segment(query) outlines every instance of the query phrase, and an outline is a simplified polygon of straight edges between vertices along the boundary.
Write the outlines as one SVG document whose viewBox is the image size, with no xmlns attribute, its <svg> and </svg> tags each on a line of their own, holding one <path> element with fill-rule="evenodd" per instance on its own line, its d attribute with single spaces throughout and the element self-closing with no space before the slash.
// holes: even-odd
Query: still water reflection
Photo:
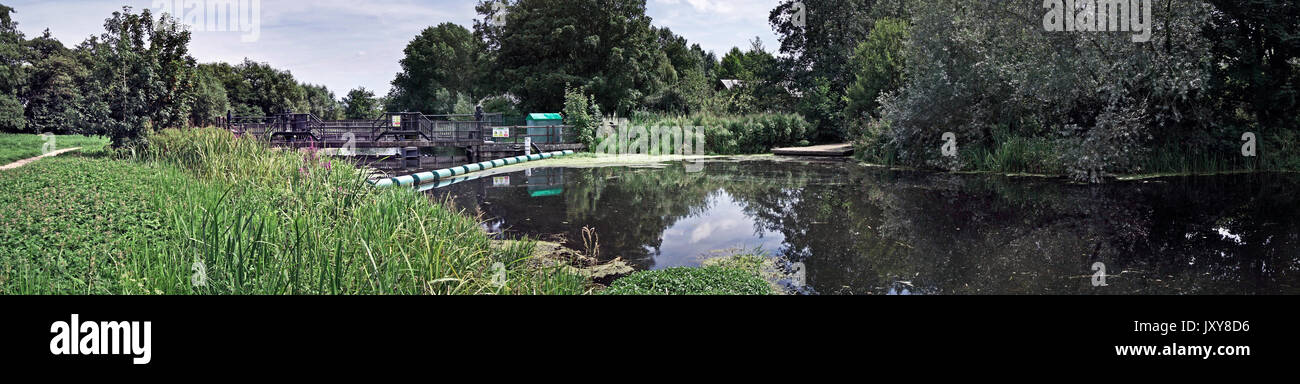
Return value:
<svg viewBox="0 0 1300 384">
<path fill-rule="evenodd" d="M 827 294 L 1300 294 L 1300 175 L 1274 174 L 1174 178 L 1098 185 L 1075 185 L 1053 180 L 875 170 L 852 163 L 759 161 L 712 161 L 701 164 L 670 163 L 655 167 L 549 168 L 483 178 L 428 191 L 472 212 L 480 209 L 491 228 L 511 237 L 523 236 L 563 242 L 570 247 L 583 250 L 582 229 L 590 226 L 599 234 L 601 257 L 621 257 L 644 270 L 698 265 L 704 257 L 728 249 L 761 250 L 784 261 L 804 263 L 810 291 Z M 1093 264 L 1102 261 L 1110 274 L 1104 287 L 1093 287 Z"/>
</svg>

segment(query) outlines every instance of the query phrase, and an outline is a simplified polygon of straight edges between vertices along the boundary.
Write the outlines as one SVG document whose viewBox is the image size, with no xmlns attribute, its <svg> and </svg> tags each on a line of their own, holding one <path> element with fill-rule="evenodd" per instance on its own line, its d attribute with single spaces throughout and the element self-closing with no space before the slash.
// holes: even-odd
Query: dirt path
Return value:
<svg viewBox="0 0 1300 384">
<path fill-rule="evenodd" d="M 17 161 L 6 165 L 0 166 L 0 171 L 4 171 L 19 168 L 31 163 L 47 157 L 57 156 L 69 152 L 79 150 L 82 148 L 77 146 L 76 148 L 72 148 L 57 150 L 40 156 Z"/>
</svg>

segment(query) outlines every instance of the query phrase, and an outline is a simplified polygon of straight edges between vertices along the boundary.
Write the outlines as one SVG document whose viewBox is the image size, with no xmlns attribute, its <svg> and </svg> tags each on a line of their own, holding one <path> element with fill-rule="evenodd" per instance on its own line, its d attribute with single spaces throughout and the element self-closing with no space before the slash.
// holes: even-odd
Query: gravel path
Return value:
<svg viewBox="0 0 1300 384">
<path fill-rule="evenodd" d="M 6 165 L 0 166 L 0 171 L 10 170 L 22 167 L 28 164 L 47 157 L 57 156 L 67 152 L 75 151 L 81 149 L 81 147 L 63 149 L 55 151 L 36 157 L 17 161 Z"/>
</svg>

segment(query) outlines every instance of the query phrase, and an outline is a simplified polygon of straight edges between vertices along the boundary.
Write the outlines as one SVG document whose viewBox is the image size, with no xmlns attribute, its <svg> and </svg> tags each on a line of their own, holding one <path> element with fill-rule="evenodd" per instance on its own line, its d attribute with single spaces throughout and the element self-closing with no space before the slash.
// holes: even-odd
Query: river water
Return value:
<svg viewBox="0 0 1300 384">
<path fill-rule="evenodd" d="M 557 241 L 584 251 L 584 227 L 597 233 L 601 259 L 620 257 L 641 270 L 698 265 L 707 258 L 740 250 L 768 255 L 797 276 L 803 293 L 829 294 L 1300 294 L 1300 174 L 1261 174 L 1171 178 L 1092 185 L 1071 184 L 1061 180 L 883 170 L 846 162 L 768 160 L 713 160 L 697 163 L 677 162 L 638 167 L 572 168 L 541 168 L 467 181 L 425 192 L 484 218 L 487 227 L 505 236 Z"/>
</svg>

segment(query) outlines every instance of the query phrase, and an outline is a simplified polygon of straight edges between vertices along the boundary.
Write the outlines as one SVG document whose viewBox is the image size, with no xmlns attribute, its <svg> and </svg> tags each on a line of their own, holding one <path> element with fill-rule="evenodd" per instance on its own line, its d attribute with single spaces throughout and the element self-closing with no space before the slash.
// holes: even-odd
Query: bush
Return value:
<svg viewBox="0 0 1300 384">
<path fill-rule="evenodd" d="M 672 268 L 663 270 L 639 272 L 615 281 L 609 288 L 600 294 L 606 295 L 767 295 L 772 293 L 771 286 L 754 272 L 739 268 L 712 267 L 702 268 Z"/>
<path fill-rule="evenodd" d="M 632 121 L 634 126 L 656 127 L 702 127 L 704 131 L 706 151 L 710 154 L 723 155 L 755 154 L 768 153 L 772 148 L 796 145 L 808 139 L 811 125 L 798 114 L 768 113 L 734 116 L 720 116 L 708 114 L 695 114 L 684 117 L 671 117 L 662 115 L 646 114 L 635 116 Z"/>
<path fill-rule="evenodd" d="M 601 115 L 594 96 L 589 98 L 580 88 L 574 88 L 566 87 L 565 96 L 565 104 L 563 112 L 564 122 L 572 127 L 577 133 L 578 142 L 586 145 L 590 148 L 594 148 L 596 143 L 596 131 Z"/>
<path fill-rule="evenodd" d="M 251 138 L 236 138 L 230 132 L 214 129 L 168 130 L 150 136 L 140 158 L 162 169 L 180 168 L 190 178 L 165 182 L 153 200 L 173 241 L 137 251 L 128 267 L 134 275 L 150 277 L 147 287 L 169 294 L 577 294 L 585 292 L 585 279 L 560 271 L 530 267 L 531 244 L 505 248 L 495 247 L 474 218 L 461 215 L 410 189 L 377 189 L 366 184 L 363 170 L 351 164 L 308 152 L 274 150 Z M 190 266 L 196 259 L 205 263 L 207 287 L 193 287 L 188 280 Z"/>
</svg>

